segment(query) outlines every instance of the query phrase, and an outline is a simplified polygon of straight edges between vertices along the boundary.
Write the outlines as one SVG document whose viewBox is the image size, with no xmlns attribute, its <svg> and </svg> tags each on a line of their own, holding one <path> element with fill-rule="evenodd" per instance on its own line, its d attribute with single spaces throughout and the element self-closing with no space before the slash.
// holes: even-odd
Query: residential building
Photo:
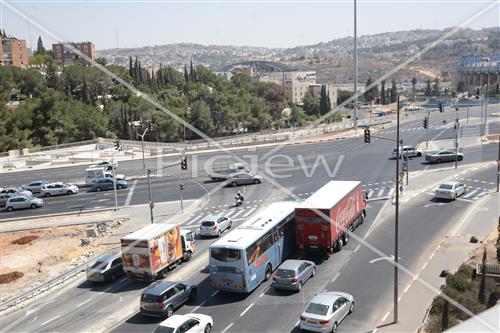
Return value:
<svg viewBox="0 0 500 333">
<path fill-rule="evenodd" d="M 78 53 L 73 50 L 74 49 L 78 50 L 92 60 L 95 60 L 96 56 L 95 47 L 93 43 L 89 42 L 83 42 L 81 43 L 58 43 L 52 45 L 52 54 L 54 59 L 60 61 L 63 65 L 68 64 L 75 62 L 82 62 L 82 56 Z"/>
<path fill-rule="evenodd" d="M 17 67 L 24 68 L 28 66 L 29 62 L 28 54 L 28 50 L 26 46 L 26 40 L 20 40 L 13 37 L 9 37 L 3 38 L 2 36 L 0 46 L 0 65 L 9 65 Z"/>
</svg>

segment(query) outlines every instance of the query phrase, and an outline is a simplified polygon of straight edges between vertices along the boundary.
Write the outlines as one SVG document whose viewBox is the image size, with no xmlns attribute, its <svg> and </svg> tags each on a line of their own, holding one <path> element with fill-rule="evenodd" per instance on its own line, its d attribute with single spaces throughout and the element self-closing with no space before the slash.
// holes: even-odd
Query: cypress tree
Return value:
<svg viewBox="0 0 500 333">
<path fill-rule="evenodd" d="M 38 54 L 42 54 L 45 53 L 45 49 L 43 45 L 43 43 L 40 35 L 37 42 L 37 52 Z"/>
<path fill-rule="evenodd" d="M 381 97 L 381 104 L 384 105 L 386 104 L 386 93 L 385 88 L 386 80 L 382 80 L 381 83 L 381 93 L 380 91 Z"/>
<path fill-rule="evenodd" d="M 193 63 L 191 59 L 190 64 L 190 77 L 191 81 L 195 82 L 195 71 L 193 67 Z"/>
<path fill-rule="evenodd" d="M 138 61 L 137 57 L 135 57 L 134 68 L 134 80 L 136 84 L 138 83 L 139 79 L 139 68 Z"/>
<path fill-rule="evenodd" d="M 184 69 L 184 77 L 186 82 L 189 81 L 189 75 L 187 70 L 187 66 L 185 64 Z"/>
<path fill-rule="evenodd" d="M 484 250 L 482 261 L 481 281 L 480 282 L 479 292 L 478 299 L 481 304 L 485 304 L 486 300 L 486 291 L 485 293 L 486 285 L 486 267 L 485 269 L 487 255 L 486 248 Z"/>
<path fill-rule="evenodd" d="M 129 56 L 129 74 L 132 79 L 134 79 L 134 72 L 133 65 L 133 61 L 131 56 Z"/>
<path fill-rule="evenodd" d="M 426 83 L 425 95 L 427 96 L 427 97 L 432 95 L 431 84 L 431 82 L 429 78 Z"/>
<path fill-rule="evenodd" d="M 397 101 L 397 88 L 395 80 L 392 80 L 392 85 L 390 95 L 391 103 L 393 103 Z"/>
<path fill-rule="evenodd" d="M 139 83 L 144 83 L 144 81 L 142 69 L 140 61 L 139 60 L 138 67 L 138 79 Z"/>
</svg>

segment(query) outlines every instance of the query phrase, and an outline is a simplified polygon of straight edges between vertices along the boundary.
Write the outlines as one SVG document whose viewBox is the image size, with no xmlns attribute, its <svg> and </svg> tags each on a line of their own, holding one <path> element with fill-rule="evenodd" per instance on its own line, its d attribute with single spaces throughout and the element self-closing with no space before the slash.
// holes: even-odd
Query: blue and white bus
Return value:
<svg viewBox="0 0 500 333">
<path fill-rule="evenodd" d="M 272 204 L 254 216 L 248 221 L 230 233 L 214 243 L 209 248 L 209 269 L 212 286 L 223 291 L 247 293 L 255 289 L 264 281 L 268 280 L 273 272 L 295 249 L 295 231 L 294 212 L 297 202 L 278 202 Z"/>
</svg>

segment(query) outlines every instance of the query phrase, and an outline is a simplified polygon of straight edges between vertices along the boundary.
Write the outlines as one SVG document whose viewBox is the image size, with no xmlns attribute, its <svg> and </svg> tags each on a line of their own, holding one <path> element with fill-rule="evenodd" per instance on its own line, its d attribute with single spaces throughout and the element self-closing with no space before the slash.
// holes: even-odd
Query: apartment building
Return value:
<svg viewBox="0 0 500 333">
<path fill-rule="evenodd" d="M 73 48 L 78 50 L 92 60 L 95 60 L 96 57 L 95 46 L 92 42 L 83 42 L 81 43 L 58 43 L 52 45 L 52 51 L 53 59 L 60 61 L 63 65 L 72 63 L 77 62 L 82 62 L 82 58 L 80 54 L 74 51 Z"/>
<path fill-rule="evenodd" d="M 23 68 L 27 67 L 29 63 L 28 50 L 26 46 L 26 41 L 17 39 L 13 37 L 1 37 L 0 50 L 0 65 L 8 65 L 16 67 Z"/>
</svg>

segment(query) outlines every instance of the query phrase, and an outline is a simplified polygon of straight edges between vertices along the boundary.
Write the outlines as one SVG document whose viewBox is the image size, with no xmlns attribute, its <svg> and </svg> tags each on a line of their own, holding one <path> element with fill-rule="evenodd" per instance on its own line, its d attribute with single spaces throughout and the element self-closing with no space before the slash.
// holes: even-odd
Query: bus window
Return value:
<svg viewBox="0 0 500 333">
<path fill-rule="evenodd" d="M 236 249 L 235 249 L 213 248 L 215 249 L 211 249 L 211 257 L 219 261 L 226 262 L 232 262 L 237 261 L 241 259 L 241 254 L 240 250 Z"/>
</svg>

